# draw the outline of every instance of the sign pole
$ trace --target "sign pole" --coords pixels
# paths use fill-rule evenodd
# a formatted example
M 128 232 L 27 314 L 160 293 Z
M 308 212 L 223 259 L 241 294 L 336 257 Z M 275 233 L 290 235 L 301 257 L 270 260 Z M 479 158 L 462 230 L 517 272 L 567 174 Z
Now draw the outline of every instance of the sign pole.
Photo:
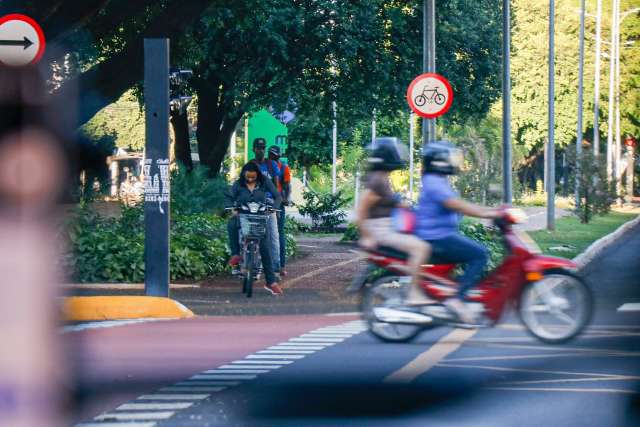
M 145 189 L 145 295 L 169 297 L 169 200 L 170 192 L 169 169 L 169 39 L 144 39 L 144 78 L 145 124 L 146 136 L 144 169 Z
M 511 139 L 511 90 L 510 67 L 510 0 L 503 0 L 503 79 L 502 83 L 503 91 L 503 124 L 502 128 L 503 150 L 503 202 L 507 204 L 512 204 L 512 162 Z
M 336 102 L 334 101 L 332 102 L 333 116 L 333 120 L 332 143 L 332 157 L 333 161 L 332 170 L 332 194 L 335 194 L 337 190 L 336 178 L 337 152 L 337 129 L 336 106 Z
M 602 0 L 597 0 L 596 31 L 595 62 L 594 105 L 593 145 L 593 152 L 596 157 L 599 155 L 599 110 L 600 88 L 600 67 L 601 45 L 601 26 L 602 4 Z
M 575 206 L 579 209 L 581 200 L 580 195 L 580 173 L 579 160 L 582 154 L 583 128 L 583 87 L 584 65 L 584 42 L 585 20 L 585 0 L 581 0 L 580 19 L 579 59 L 578 82 L 578 100 L 577 123 L 576 156 L 575 193 Z
M 409 196 L 410 200 L 413 200 L 414 178 L 414 154 L 413 156 L 414 148 L 414 114 L 412 111 L 409 116 Z

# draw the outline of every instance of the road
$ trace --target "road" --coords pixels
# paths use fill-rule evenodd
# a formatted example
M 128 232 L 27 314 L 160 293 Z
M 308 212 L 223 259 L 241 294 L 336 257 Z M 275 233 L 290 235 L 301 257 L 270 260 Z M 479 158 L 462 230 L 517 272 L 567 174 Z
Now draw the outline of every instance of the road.
M 355 315 L 244 316 L 206 317 L 184 321 L 163 321 L 67 332 L 63 334 L 77 350 L 85 404 L 73 414 L 72 425 L 88 427 L 301 426 L 383 425 L 476 426 L 640 426 L 640 312 L 636 304 L 640 303 L 640 227 L 636 228 L 582 271 L 596 294 L 596 314 L 586 334 L 563 346 L 545 345 L 528 336 L 513 314 L 508 314 L 498 328 L 477 330 L 432 329 L 408 344 L 383 344 L 370 335 Z

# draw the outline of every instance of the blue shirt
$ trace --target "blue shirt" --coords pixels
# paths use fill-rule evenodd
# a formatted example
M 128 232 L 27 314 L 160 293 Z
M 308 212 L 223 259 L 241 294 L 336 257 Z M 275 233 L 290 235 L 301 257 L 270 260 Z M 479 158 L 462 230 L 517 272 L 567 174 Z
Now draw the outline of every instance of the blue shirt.
M 273 160 L 265 159 L 261 162 L 255 159 L 253 161 L 258 165 L 263 175 L 270 180 L 271 180 L 275 187 L 278 188 L 279 177 L 281 173 L 280 169 L 277 163 Z M 274 195 L 267 191 L 267 197 L 273 199 L 274 199 Z
M 447 177 L 443 175 L 427 173 L 422 177 L 422 190 L 419 198 L 417 212 L 416 235 L 424 240 L 437 240 L 451 235 L 457 233 L 460 218 L 458 213 L 449 209 L 444 206 L 444 202 L 449 199 L 459 197 L 449 183 Z

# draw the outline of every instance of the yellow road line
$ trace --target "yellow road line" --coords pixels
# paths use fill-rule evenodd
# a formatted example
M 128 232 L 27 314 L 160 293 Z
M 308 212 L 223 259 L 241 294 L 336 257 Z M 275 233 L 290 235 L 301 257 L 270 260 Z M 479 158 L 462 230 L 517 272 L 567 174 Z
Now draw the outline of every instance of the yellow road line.
M 283 283 L 285 288 L 290 288 L 294 284 L 300 281 L 321 273 L 325 271 L 355 262 L 364 258 L 357 256 L 353 258 L 339 263 L 328 266 L 323 267 L 309 272 L 302 275 L 291 280 L 287 280 Z
M 409 383 L 433 367 L 448 355 L 456 350 L 468 339 L 474 335 L 477 331 L 476 329 L 456 329 L 442 338 L 428 350 L 418 356 L 406 365 L 385 378 L 384 382 L 391 383 Z

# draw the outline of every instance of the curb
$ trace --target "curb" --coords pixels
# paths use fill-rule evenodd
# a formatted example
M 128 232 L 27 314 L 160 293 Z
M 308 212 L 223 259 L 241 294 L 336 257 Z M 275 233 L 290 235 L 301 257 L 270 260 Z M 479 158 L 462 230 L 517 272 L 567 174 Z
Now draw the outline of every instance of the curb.
M 117 320 L 147 318 L 187 318 L 194 317 L 194 313 L 183 305 L 176 301 L 169 298 L 145 296 L 93 296 L 89 297 L 66 297 L 63 304 L 63 316 L 66 321 L 78 322 L 85 321 Z
M 592 243 L 585 251 L 572 260 L 578 265 L 578 268 L 582 268 L 585 266 L 598 256 L 607 248 L 613 244 L 618 239 L 634 227 L 640 225 L 640 215 L 634 219 L 627 222 L 616 229 L 616 230 Z

